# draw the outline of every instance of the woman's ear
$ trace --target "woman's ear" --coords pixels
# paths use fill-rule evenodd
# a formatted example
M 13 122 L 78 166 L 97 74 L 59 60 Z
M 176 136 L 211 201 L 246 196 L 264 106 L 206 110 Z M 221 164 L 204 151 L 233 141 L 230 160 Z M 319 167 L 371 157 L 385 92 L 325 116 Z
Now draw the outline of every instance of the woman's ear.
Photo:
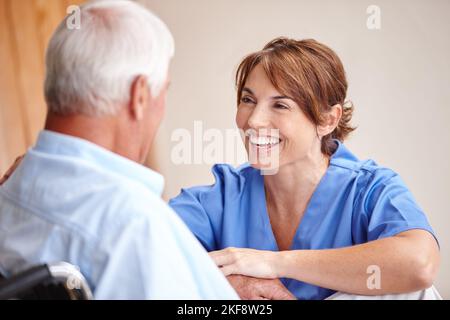
M 147 77 L 142 75 L 138 75 L 135 79 L 132 84 L 130 91 L 130 98 L 129 109 L 130 115 L 133 119 L 137 120 L 141 120 L 143 117 L 145 108 L 148 108 L 149 99 L 151 99 L 149 86 L 148 85 Z
M 337 127 L 342 116 L 342 105 L 340 104 L 335 104 L 337 105 L 332 106 L 330 110 L 326 113 L 325 118 L 325 122 L 321 125 L 317 127 L 317 132 L 320 138 L 321 138 L 333 132 L 336 128 Z

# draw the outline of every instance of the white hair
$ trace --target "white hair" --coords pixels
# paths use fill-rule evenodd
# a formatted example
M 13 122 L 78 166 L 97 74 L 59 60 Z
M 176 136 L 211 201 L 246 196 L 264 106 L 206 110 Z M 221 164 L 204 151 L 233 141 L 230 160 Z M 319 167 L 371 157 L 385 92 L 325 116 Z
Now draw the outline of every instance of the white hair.
M 82 114 L 92 116 L 113 115 L 117 113 L 121 105 L 129 101 L 132 82 L 140 74 L 147 77 L 152 96 L 157 96 L 166 80 L 170 61 L 174 53 L 174 40 L 166 25 L 155 15 L 137 3 L 127 0 L 102 0 L 89 2 L 80 8 L 80 29 L 68 28 L 67 20 L 70 16 L 63 20 L 52 36 L 46 54 L 45 96 L 49 112 L 61 115 Z

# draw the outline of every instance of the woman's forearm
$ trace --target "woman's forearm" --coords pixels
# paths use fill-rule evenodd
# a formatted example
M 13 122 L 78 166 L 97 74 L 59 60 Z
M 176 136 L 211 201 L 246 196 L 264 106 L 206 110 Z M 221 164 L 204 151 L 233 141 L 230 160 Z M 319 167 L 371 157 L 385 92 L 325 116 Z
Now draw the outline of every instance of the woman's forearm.
M 431 285 L 436 273 L 439 262 L 439 253 L 435 240 L 428 232 L 420 230 L 412 230 L 393 237 L 387 238 L 345 248 L 325 250 L 301 250 L 283 251 L 278 254 L 275 263 L 278 276 L 295 279 L 322 287 L 355 294 L 370 295 L 410 292 L 427 288 Z

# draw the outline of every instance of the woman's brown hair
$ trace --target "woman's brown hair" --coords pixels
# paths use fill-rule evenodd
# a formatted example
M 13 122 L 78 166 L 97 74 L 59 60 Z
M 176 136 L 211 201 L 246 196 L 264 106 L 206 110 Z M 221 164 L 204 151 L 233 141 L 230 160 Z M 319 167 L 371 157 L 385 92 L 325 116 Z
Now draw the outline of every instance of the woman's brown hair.
M 328 47 L 312 39 L 296 40 L 280 37 L 271 41 L 260 51 L 251 54 L 244 58 L 236 71 L 237 100 L 239 105 L 242 94 L 242 90 L 251 71 L 260 63 L 274 87 L 282 94 L 290 97 L 295 101 L 310 120 L 316 125 L 324 124 L 326 114 L 335 104 L 341 104 L 343 112 L 338 125 L 333 132 L 322 138 L 322 152 L 330 156 L 334 151 L 333 138 L 343 141 L 354 128 L 350 124 L 353 111 L 353 105 L 345 101 L 348 84 L 342 63 L 336 53 Z

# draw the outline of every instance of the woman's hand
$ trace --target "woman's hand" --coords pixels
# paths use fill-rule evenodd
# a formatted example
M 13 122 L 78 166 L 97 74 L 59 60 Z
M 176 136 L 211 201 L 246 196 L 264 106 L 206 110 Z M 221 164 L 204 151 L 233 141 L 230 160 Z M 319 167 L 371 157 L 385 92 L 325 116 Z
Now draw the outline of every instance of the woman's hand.
M 225 276 L 236 274 L 244 275 L 258 278 L 273 279 L 278 278 L 276 267 L 277 252 L 251 249 L 230 247 L 225 249 L 216 251 L 210 252 L 210 256 L 221 270 Z

